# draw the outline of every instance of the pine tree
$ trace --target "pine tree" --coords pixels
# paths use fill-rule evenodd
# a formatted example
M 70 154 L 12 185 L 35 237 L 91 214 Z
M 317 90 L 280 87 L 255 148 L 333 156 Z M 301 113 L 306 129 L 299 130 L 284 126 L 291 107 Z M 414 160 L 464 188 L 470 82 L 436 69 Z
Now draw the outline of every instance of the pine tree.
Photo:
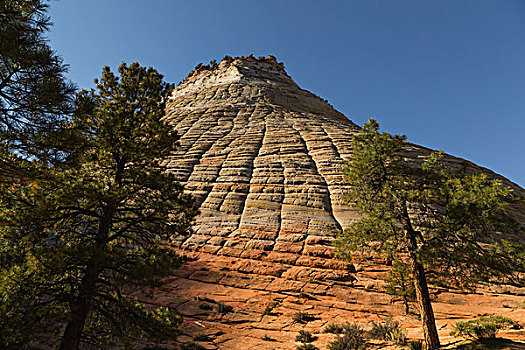
M 37 158 L 51 160 L 62 156 L 64 152 L 56 149 L 58 136 L 61 124 L 72 111 L 75 87 L 65 79 L 66 68 L 60 57 L 55 54 L 48 44 L 45 35 L 51 24 L 46 12 L 48 3 L 44 0 L 1 0 L 0 5 L 0 164 L 0 175 L 7 176 L 17 175 L 11 173 L 17 168 L 12 159 L 13 153 L 17 158 L 32 159 Z
M 410 267 L 411 266 L 400 260 L 395 260 L 387 278 L 384 279 L 386 283 L 385 288 L 386 293 L 392 296 L 392 298 L 397 297 L 401 298 L 405 309 L 405 314 L 408 315 L 410 311 L 410 302 L 414 301 L 416 296 L 415 290 L 412 281 Z
M 433 153 L 422 163 L 411 161 L 402 155 L 407 146 L 404 136 L 379 133 L 379 124 L 372 118 L 364 127 L 360 133 L 353 136 L 353 153 L 344 170 L 345 179 L 350 185 L 349 200 L 361 210 L 363 218 L 346 229 L 336 242 L 341 256 L 348 256 L 359 250 L 375 254 L 394 254 L 406 256 L 410 267 L 421 314 L 425 341 L 428 350 L 440 347 L 427 281 L 428 277 L 468 287 L 479 281 L 489 281 L 494 278 L 513 278 L 513 273 L 525 273 L 523 234 L 509 211 L 509 203 L 515 195 L 510 188 L 482 173 L 469 172 L 465 166 L 452 171 L 445 166 L 442 152 Z
M 176 145 L 176 135 L 163 119 L 166 100 L 172 88 L 155 69 L 142 67 L 135 63 L 128 66 L 124 63 L 119 68 L 120 78 L 106 66 L 95 90 L 81 92 L 78 97 L 78 107 L 67 128 L 79 146 L 75 161 L 47 167 L 32 161 L 34 177 L 9 184 L 0 193 L 0 246 L 2 258 L 0 269 L 0 313 L 7 316 L 0 319 L 0 334 L 9 334 L 2 344 L 14 347 L 32 339 L 55 333 L 63 350 L 78 349 L 81 344 L 128 344 L 134 336 L 158 341 L 177 337 L 180 318 L 174 310 L 163 308 L 148 310 L 137 300 L 129 296 L 129 292 L 137 290 L 147 291 L 161 284 L 163 278 L 179 265 L 180 260 L 168 246 L 173 238 L 189 232 L 197 208 L 166 168 L 165 160 Z

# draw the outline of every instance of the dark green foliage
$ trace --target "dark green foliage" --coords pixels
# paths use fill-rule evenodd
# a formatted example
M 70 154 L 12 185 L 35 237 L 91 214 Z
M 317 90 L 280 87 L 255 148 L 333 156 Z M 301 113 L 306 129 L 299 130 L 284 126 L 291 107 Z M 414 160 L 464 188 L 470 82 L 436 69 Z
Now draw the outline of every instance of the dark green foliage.
M 263 313 L 263 315 L 271 315 L 273 308 L 272 306 L 268 305 L 267 305 L 264 310 Z
M 300 330 L 298 335 L 296 337 L 296 341 L 301 343 L 301 345 L 297 346 L 296 349 L 301 350 L 317 350 L 318 348 L 312 344 L 309 344 L 312 342 L 317 339 L 317 338 L 312 335 L 309 331 L 304 330 Z
M 231 56 L 227 55 L 225 56 L 224 56 L 222 60 L 221 59 L 221 63 L 223 61 L 229 62 L 233 61 L 233 58 Z
M 267 341 L 272 342 L 277 340 L 273 338 L 272 338 L 265 334 L 261 339 L 265 341 Z
M 305 343 L 309 343 L 314 341 L 315 339 L 315 338 L 309 331 L 301 330 L 300 330 L 298 335 L 297 335 L 295 340 L 298 342 Z
M 392 331 L 389 335 L 389 340 L 394 342 L 399 345 L 405 345 L 407 342 L 407 333 L 406 329 L 402 328 L 398 328 L 393 330 Z
M 422 342 L 420 341 L 411 341 L 407 343 L 407 348 L 410 350 L 421 350 L 423 349 Z
M 341 325 L 330 323 L 323 329 L 323 333 L 341 334 L 344 330 L 344 327 Z
M 395 329 L 399 328 L 398 322 L 394 321 L 388 317 L 384 323 L 372 321 L 372 327 L 368 333 L 368 337 L 372 339 L 385 340 L 389 340 L 389 334 Z
M 216 60 L 214 59 L 212 60 L 210 60 L 209 65 L 210 69 L 213 70 L 217 68 L 218 68 L 218 64 Z
M 271 315 L 273 312 L 274 308 L 278 306 L 281 302 L 280 300 L 274 300 L 270 305 L 266 305 L 266 306 L 263 312 L 263 316 L 266 315 Z
M 449 335 L 456 336 L 462 336 L 480 339 L 491 339 L 496 337 L 496 334 L 499 330 L 508 328 L 517 329 L 523 328 L 520 324 L 508 318 L 498 315 L 494 316 L 485 316 L 477 318 L 477 319 L 464 322 L 456 322 L 453 330 Z
M 406 208 L 412 225 L 416 229 L 418 256 L 427 266 L 432 266 L 433 278 L 440 278 L 461 286 L 495 277 L 506 276 L 515 271 L 525 271 L 524 246 L 509 238 L 520 233 L 517 224 L 508 214 L 508 206 L 514 195 L 512 189 L 482 173 L 472 173 L 463 168 L 455 170 L 446 169 L 442 152 L 434 152 L 421 164 L 408 163 L 404 157 L 405 137 L 378 132 L 379 124 L 372 118 L 364 127 L 361 133 L 353 136 L 353 154 L 351 160 L 345 167 L 345 178 L 352 185 L 348 197 L 366 216 L 348 229 L 337 241 L 340 257 L 357 251 L 388 256 L 394 256 L 407 250 L 404 229 L 398 214 Z M 510 236 L 504 237 L 496 233 L 505 232 Z
M 310 295 L 304 292 L 300 292 L 298 296 L 299 298 L 310 299 L 311 297 Z
M 216 307 L 216 311 L 221 314 L 225 314 L 230 312 L 233 311 L 233 307 L 226 305 L 222 303 L 218 303 Z
M 83 343 L 104 345 L 113 343 L 126 344 L 135 336 L 156 341 L 176 338 L 181 317 L 168 307 L 148 311 L 140 302 L 125 295 L 122 287 L 149 290 L 160 285 L 164 277 L 180 264 L 180 260 L 167 245 L 173 237 L 189 233 L 192 220 L 197 211 L 189 197 L 183 195 L 182 188 L 166 170 L 162 162 L 176 144 L 176 136 L 163 121 L 165 101 L 172 88 L 155 69 L 142 67 L 135 63 L 129 66 L 122 64 L 119 69 L 120 78 L 105 67 L 96 90 L 80 92 L 78 99 L 78 111 L 67 125 L 68 131 L 79 143 L 75 161 L 52 167 L 43 167 L 35 163 L 28 166 L 35 176 L 24 182 L 4 185 L 0 190 L 0 312 L 0 331 L 11 336 L 1 340 L 11 346 L 34 339 L 40 340 L 37 330 L 60 337 L 62 331 L 54 325 L 66 324 L 61 345 L 76 349 L 81 335 Z
M 395 260 L 392 265 L 392 269 L 390 269 L 388 277 L 385 279 L 386 285 L 385 284 L 386 293 L 394 297 L 402 298 L 405 309 L 405 315 L 410 313 L 409 302 L 416 301 L 416 294 L 413 282 L 412 281 L 411 270 L 410 266 L 403 261 Z
M 136 65 L 120 66 L 121 82 L 106 68 L 96 91 L 82 92 L 73 105 L 74 87 L 64 79 L 65 66 L 49 47 L 44 36 L 50 23 L 46 14 L 47 0 L 5 0 L 0 3 L 0 169 L 0 315 L 0 347 L 17 348 L 28 341 L 47 339 L 43 334 L 59 336 L 67 323 L 65 339 L 78 339 L 81 332 L 85 344 L 125 343 L 133 336 L 155 340 L 176 337 L 181 317 L 171 309 L 146 310 L 142 304 L 121 293 L 121 287 L 155 287 L 170 270 L 179 264 L 179 260 L 165 245 L 172 236 L 187 232 L 195 210 L 171 176 L 167 175 L 160 163 L 175 144 L 176 138 L 160 119 L 164 114 L 164 102 L 172 86 L 162 82 L 162 77 L 152 69 L 145 69 Z
M 315 318 L 307 312 L 300 312 L 300 311 L 296 313 L 293 318 L 293 321 L 297 323 L 306 323 L 313 320 Z
M 337 336 L 337 338 L 328 345 L 328 350 L 354 350 L 365 349 L 367 348 L 366 333 L 361 327 L 356 324 L 347 323 L 344 327 L 343 333 L 341 336 Z
M 214 71 L 215 70 L 218 68 L 218 64 L 216 60 L 214 59 L 215 60 L 211 60 L 208 65 L 205 65 L 201 63 L 197 64 L 197 65 L 194 70 L 196 72 L 204 70 Z M 227 55 L 225 58 L 228 57 Z M 191 72 L 190 75 L 192 74 Z
M 406 330 L 399 327 L 399 323 L 388 318 L 382 323 L 377 323 L 374 321 L 372 321 L 372 327 L 370 331 L 368 331 L 368 337 L 372 339 L 384 340 L 393 341 L 399 344 L 406 344 Z
M 9 170 L 13 170 L 5 152 L 15 152 L 18 158 L 47 160 L 61 156 L 52 141 L 58 135 L 61 123 L 72 110 L 73 103 L 74 86 L 65 79 L 66 66 L 48 45 L 45 35 L 50 26 L 50 21 L 46 13 L 48 5 L 46 0 L 1 0 L 0 5 L 0 138 L 3 147 L 0 156 L 1 165 L 0 170 L 2 174 L 12 175 Z

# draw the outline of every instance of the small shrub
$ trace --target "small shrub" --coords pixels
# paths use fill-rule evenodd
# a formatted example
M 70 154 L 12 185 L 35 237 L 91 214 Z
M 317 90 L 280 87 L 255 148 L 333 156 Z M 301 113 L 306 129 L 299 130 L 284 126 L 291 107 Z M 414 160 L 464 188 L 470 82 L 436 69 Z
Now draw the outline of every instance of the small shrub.
M 391 318 L 387 318 L 384 323 L 377 323 L 372 320 L 372 327 L 368 334 L 369 338 L 374 339 L 383 340 L 387 340 L 392 341 L 399 345 L 403 345 L 406 344 L 407 331 L 403 328 L 399 327 L 399 323 L 397 321 L 393 321 Z
M 298 312 L 294 315 L 293 320 L 294 322 L 299 323 L 306 323 L 314 319 L 314 317 L 307 312 Z
M 224 304 L 219 302 L 216 307 L 216 311 L 221 314 L 225 314 L 230 312 L 234 310 L 233 309 L 231 306 L 227 305 Z
M 389 339 L 399 345 L 405 345 L 407 340 L 407 333 L 406 329 L 402 328 L 396 328 L 398 329 L 393 329 L 389 334 Z
M 298 335 L 297 335 L 295 340 L 298 342 L 305 343 L 310 343 L 315 340 L 315 338 L 309 331 L 301 330 L 300 330 Z
M 343 333 L 344 327 L 341 325 L 330 323 L 323 329 L 323 333 L 339 334 Z
M 393 328 L 397 328 L 397 324 L 392 324 L 392 320 L 388 317 L 385 322 L 386 323 L 377 323 L 373 321 L 372 322 L 372 327 L 370 331 L 368 332 L 368 336 L 373 339 L 386 340 L 388 339 L 388 335 L 389 331 Z
M 310 295 L 306 294 L 308 293 L 302 292 L 297 296 L 300 298 L 309 299 L 311 298 Z
M 274 339 L 265 334 L 261 339 L 265 341 L 269 341 L 272 342 L 277 340 L 275 339 Z
M 456 336 L 462 336 L 480 339 L 491 339 L 495 338 L 497 333 L 500 329 L 504 329 L 508 328 L 517 329 L 521 328 L 520 324 L 508 318 L 498 315 L 494 316 L 480 317 L 477 319 L 464 322 L 456 322 L 453 330 L 449 335 Z
M 338 336 L 335 340 L 328 345 L 328 350 L 355 350 L 366 349 L 367 345 L 365 332 L 359 325 L 347 323 L 343 328 L 344 328 L 342 336 Z
M 193 339 L 195 341 L 206 342 L 211 341 L 211 338 L 206 334 L 197 334 L 199 335 L 195 335 Z
M 216 60 L 214 59 L 210 61 L 208 66 L 209 66 L 211 70 L 212 68 L 212 70 L 217 68 L 218 66 L 218 64 Z
M 416 297 L 414 285 L 412 282 L 411 273 L 411 267 L 407 264 L 401 261 L 395 260 L 393 263 L 392 268 L 389 272 L 388 277 L 384 281 L 386 282 L 385 289 L 386 293 L 392 296 L 392 303 L 396 298 L 400 298 L 403 302 L 405 310 L 405 314 L 408 315 L 410 311 L 410 302 L 415 301 Z
M 298 346 L 295 348 L 298 350 L 318 350 L 318 348 L 312 344 L 302 344 Z
M 263 312 L 263 316 L 266 315 L 271 315 L 272 311 L 273 311 L 273 307 L 269 305 L 267 305 L 264 310 Z
M 408 343 L 408 349 L 411 350 L 421 350 L 423 349 L 422 342 L 420 341 L 412 341 Z

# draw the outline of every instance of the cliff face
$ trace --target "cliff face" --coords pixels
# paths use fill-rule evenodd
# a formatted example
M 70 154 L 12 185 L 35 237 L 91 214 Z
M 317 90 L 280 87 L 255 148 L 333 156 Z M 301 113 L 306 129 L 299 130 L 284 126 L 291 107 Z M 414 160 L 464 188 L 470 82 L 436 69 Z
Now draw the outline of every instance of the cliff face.
M 180 144 L 169 164 L 189 192 L 199 201 L 202 214 L 198 219 L 194 235 L 183 242 L 183 247 L 225 255 L 255 258 L 264 261 L 277 261 L 295 265 L 310 265 L 309 257 L 332 258 L 333 248 L 330 243 L 341 228 L 347 226 L 355 217 L 353 210 L 344 204 L 345 187 L 341 171 L 343 162 L 351 153 L 351 135 L 359 130 L 357 126 L 318 97 L 298 87 L 282 68 L 273 60 L 237 59 L 231 62 L 222 61 L 216 69 L 196 72 L 182 83 L 175 91 L 169 104 L 168 117 L 180 136 Z
M 270 56 L 266 59 L 242 58 L 224 60 L 216 66 L 200 68 L 190 74 L 175 90 L 168 104 L 167 119 L 180 136 L 180 145 L 169 160 L 169 167 L 200 204 L 201 213 L 196 222 L 194 235 L 180 239 L 180 247 L 191 259 L 166 286 L 157 299 L 160 304 L 176 304 L 188 318 L 188 327 L 211 334 L 218 331 L 235 335 L 228 340 L 219 334 L 213 344 L 220 349 L 248 349 L 234 340 L 248 337 L 253 346 L 271 349 L 294 348 L 293 338 L 285 332 L 295 332 L 303 327 L 292 323 L 293 312 L 306 310 L 319 316 L 315 322 L 309 324 L 313 332 L 320 331 L 325 323 L 367 320 L 371 316 L 400 314 L 401 306 L 392 305 L 380 286 L 387 270 L 380 262 L 364 263 L 356 266 L 334 259 L 334 249 L 331 244 L 338 232 L 357 219 L 357 212 L 345 203 L 346 188 L 342 175 L 342 166 L 352 153 L 351 136 L 360 129 L 325 101 L 309 92 L 299 88 L 275 59 Z M 234 311 L 225 315 L 202 311 L 202 302 L 194 300 L 195 296 L 217 299 L 234 305 Z M 445 324 L 447 319 L 471 314 L 456 304 L 456 314 L 448 312 L 445 318 L 436 304 L 438 326 Z M 406 153 L 417 162 L 431 150 L 410 144 Z M 282 309 L 279 318 L 261 313 L 269 304 Z M 278 338 L 280 342 L 268 344 L 261 340 L 263 330 Z M 203 330 L 191 321 L 207 322 Z M 462 160 L 448 157 L 450 165 Z M 311 298 L 298 298 L 301 293 L 308 294 Z M 417 327 L 420 321 L 408 320 Z M 518 215 L 525 215 L 525 211 L 517 210 Z

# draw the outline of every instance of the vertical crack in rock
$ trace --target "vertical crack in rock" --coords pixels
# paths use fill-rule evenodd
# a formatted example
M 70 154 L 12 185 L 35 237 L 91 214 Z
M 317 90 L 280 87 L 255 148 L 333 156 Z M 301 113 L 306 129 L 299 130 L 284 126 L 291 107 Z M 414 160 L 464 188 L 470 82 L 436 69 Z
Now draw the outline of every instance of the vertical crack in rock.
M 235 227 L 229 235 L 221 252 L 225 254 L 229 253 L 240 254 L 246 245 L 250 248 L 250 239 L 253 234 L 251 227 L 257 228 L 259 225 L 252 223 L 250 215 L 257 214 L 257 208 L 254 209 L 254 204 L 257 200 L 259 195 L 254 181 L 257 170 L 257 160 L 263 146 L 266 133 L 266 124 L 264 120 L 264 111 L 254 107 L 249 118 L 249 124 L 251 127 L 247 128 L 246 138 L 238 148 L 231 152 L 240 152 L 242 155 L 242 163 L 244 167 L 244 175 L 242 179 L 237 178 L 235 182 L 244 184 L 243 194 L 238 197 L 239 204 L 237 210 L 239 215 L 234 224 Z M 222 208 L 223 213 L 227 208 Z M 234 163 L 238 165 L 238 160 Z
M 332 206 L 332 198 L 330 188 L 327 180 L 330 176 L 330 162 L 336 158 L 326 150 L 333 150 L 333 145 L 330 140 L 326 137 L 326 134 L 323 135 L 318 132 L 311 132 L 319 127 L 313 123 L 309 124 L 311 125 L 307 125 L 306 129 L 299 126 L 295 129 L 299 135 L 299 140 L 303 145 L 306 150 L 306 154 L 311 161 L 317 174 L 319 174 L 322 179 L 322 184 L 326 189 L 325 209 L 332 217 L 337 227 L 338 232 L 342 231 L 342 227 L 337 218 L 335 217 Z M 329 164 L 325 164 L 319 155 L 321 152 L 322 155 Z M 328 148 L 324 145 L 318 145 L 324 142 L 328 142 L 329 146 Z M 308 141 L 304 138 L 307 137 Z
M 244 196 L 242 198 L 239 209 L 240 215 L 237 224 L 236 230 L 239 230 L 241 225 L 241 220 L 244 214 L 246 206 L 246 201 L 248 196 L 250 192 L 253 181 L 253 175 L 255 167 L 255 162 L 259 155 L 266 136 L 266 123 L 265 122 L 261 123 L 256 123 L 254 127 L 249 129 L 250 133 L 248 135 L 250 136 L 249 140 L 253 143 L 253 147 L 248 155 L 248 165 L 250 170 L 247 179 L 248 186 Z M 249 116 L 251 120 L 254 116 Z M 254 138 L 254 136 L 260 136 L 261 137 Z
M 232 121 L 233 125 L 229 133 L 224 137 L 216 142 L 207 153 L 210 155 L 210 159 L 204 167 L 210 166 L 210 163 L 216 160 L 217 171 L 213 180 L 208 180 L 212 187 L 203 201 L 201 207 L 201 215 L 197 223 L 198 233 L 202 238 L 199 244 L 207 251 L 211 251 L 219 249 L 224 242 L 223 236 L 230 232 L 233 228 L 231 222 L 237 220 L 233 217 L 240 214 L 235 212 L 235 204 L 226 210 L 222 210 L 224 203 L 231 200 L 242 188 L 242 181 L 236 181 L 239 177 L 240 170 L 232 165 L 231 159 L 237 157 L 236 153 L 232 151 L 249 129 L 246 128 L 246 114 L 237 110 L 230 113 L 233 117 Z M 242 161 L 237 165 L 242 167 Z M 236 182 L 241 182 L 241 184 L 236 184 Z M 224 215 L 220 215 L 222 211 Z M 204 237 L 208 238 L 206 241 Z
M 258 151 L 253 160 L 253 171 L 251 175 L 249 191 L 246 198 L 238 229 L 230 235 L 229 246 L 242 241 L 242 248 L 266 251 L 272 249 L 275 243 L 275 239 L 280 229 L 281 223 L 281 211 L 284 193 L 282 164 L 277 151 L 279 144 L 273 136 L 276 129 L 276 114 L 273 109 L 263 108 L 258 108 L 255 117 L 263 120 L 263 137 L 260 142 Z
M 201 157 L 207 150 L 213 146 L 213 142 L 217 140 L 219 136 L 212 138 L 209 137 L 212 132 L 218 125 L 218 115 L 214 113 L 204 118 L 193 124 L 190 128 L 179 140 L 180 146 L 173 155 L 171 159 L 178 159 L 170 165 L 174 167 L 177 175 L 179 175 L 179 181 L 183 182 L 187 182 L 192 175 L 195 165 L 201 162 Z M 196 195 L 195 191 L 192 195 Z
M 343 228 L 347 227 L 355 221 L 358 217 L 358 210 L 347 204 L 346 193 L 348 193 L 349 187 L 345 182 L 342 173 L 344 162 L 348 160 L 352 152 L 351 138 L 353 134 L 360 130 L 353 125 L 343 125 L 337 127 L 331 123 L 323 123 L 320 121 L 318 125 L 323 134 L 329 139 L 335 153 L 335 156 L 330 163 L 331 170 L 333 173 L 330 190 L 332 203 L 332 210 L 335 217 Z M 327 120 L 322 117 L 321 120 Z

